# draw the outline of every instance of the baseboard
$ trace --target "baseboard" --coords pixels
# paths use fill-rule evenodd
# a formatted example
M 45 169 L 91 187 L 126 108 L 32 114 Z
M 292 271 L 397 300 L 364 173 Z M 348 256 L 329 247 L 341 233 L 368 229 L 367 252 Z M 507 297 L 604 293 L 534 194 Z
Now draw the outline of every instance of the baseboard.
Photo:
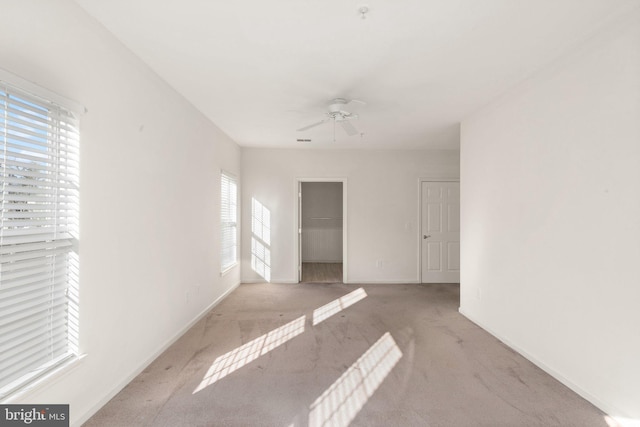
M 271 280 L 267 282 L 266 280 L 257 280 L 251 279 L 249 280 L 244 280 L 243 279 L 242 284 L 250 285 L 254 285 L 260 283 L 266 283 L 283 284 L 288 285 L 300 283 L 296 280 Z
M 385 284 L 421 284 L 421 281 L 417 280 L 361 280 L 350 280 L 344 282 L 344 284 L 349 284 L 353 285 L 358 284 L 366 285 Z M 280 284 L 297 284 L 301 282 L 294 280 L 281 280 L 273 279 L 268 283 Z M 249 279 L 245 280 L 241 280 L 243 284 L 254 284 L 267 283 L 264 279 Z M 452 285 L 458 285 L 458 283 L 452 283 Z
M 603 401 L 585 390 L 565 377 L 560 373 L 547 365 L 543 362 L 502 336 L 467 313 L 460 307 L 458 312 L 472 322 L 492 335 L 513 350 L 547 373 L 580 396 L 607 414 L 622 414 L 623 412 L 617 409 L 615 406 Z
M 324 260 L 303 260 L 302 263 L 325 263 L 340 264 L 344 263 L 342 259 L 336 260 L 328 260 L 322 259 Z
M 245 284 L 255 284 L 264 283 L 285 284 L 296 284 L 300 283 L 298 281 L 286 280 L 278 280 L 274 279 L 268 282 L 263 279 L 250 279 L 248 280 L 243 280 L 242 283 Z
M 82 425 L 125 387 L 136 377 L 146 369 L 155 359 L 172 345 L 199 321 L 211 310 L 223 300 L 240 285 L 240 281 L 226 291 L 204 309 L 185 326 L 163 344 L 149 357 L 111 391 L 89 410 L 78 419 L 74 421 L 73 425 Z
M 393 280 L 389 281 L 381 280 L 350 280 L 345 284 L 358 285 L 368 285 L 387 284 L 391 285 L 395 284 L 399 285 L 408 284 L 420 284 L 420 282 L 415 280 L 405 281 Z

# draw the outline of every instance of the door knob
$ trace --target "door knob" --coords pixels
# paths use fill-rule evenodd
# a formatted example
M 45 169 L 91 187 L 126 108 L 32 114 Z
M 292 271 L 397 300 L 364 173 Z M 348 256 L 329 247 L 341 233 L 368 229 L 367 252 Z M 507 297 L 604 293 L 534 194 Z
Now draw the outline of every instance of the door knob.
M 423 235 L 423 239 L 426 239 L 431 237 L 431 235 Z

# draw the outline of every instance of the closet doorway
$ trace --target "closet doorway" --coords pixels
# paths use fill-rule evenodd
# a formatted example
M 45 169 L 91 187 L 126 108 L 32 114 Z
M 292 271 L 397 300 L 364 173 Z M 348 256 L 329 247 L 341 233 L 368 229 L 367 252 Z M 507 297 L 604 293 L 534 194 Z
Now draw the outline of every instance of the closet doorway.
M 298 281 L 305 283 L 345 283 L 345 275 L 346 232 L 345 228 L 346 196 L 345 181 L 338 181 L 298 180 L 298 271 Z

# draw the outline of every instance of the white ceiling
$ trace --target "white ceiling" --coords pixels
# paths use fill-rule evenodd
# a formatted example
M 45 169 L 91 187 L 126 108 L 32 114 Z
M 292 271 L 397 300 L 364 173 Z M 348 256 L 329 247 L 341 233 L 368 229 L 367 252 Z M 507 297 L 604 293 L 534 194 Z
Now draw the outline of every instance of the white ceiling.
M 370 148 L 432 148 L 459 149 L 458 122 L 594 32 L 599 25 L 639 3 L 635 0 L 299 0 L 75 0 L 145 62 L 241 146 L 267 147 Z M 295 130 L 322 119 L 330 99 L 341 97 L 366 101 L 355 124 L 364 135 L 349 137 L 338 126 L 334 143 L 331 123 L 301 133 Z M 371 10 L 363 20 L 357 10 L 365 3 Z M 311 144 L 296 143 L 296 138 L 311 138 Z

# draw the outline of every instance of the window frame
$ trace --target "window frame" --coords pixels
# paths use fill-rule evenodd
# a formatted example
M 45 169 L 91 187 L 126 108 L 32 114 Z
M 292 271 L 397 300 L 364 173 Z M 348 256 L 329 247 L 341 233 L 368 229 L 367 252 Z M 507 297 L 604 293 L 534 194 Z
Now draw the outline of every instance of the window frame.
M 0 292 L 5 291 L 2 304 L 13 304 L 17 320 L 6 323 L 11 326 L 1 331 L 5 338 L 18 335 L 23 338 L 27 322 L 31 324 L 31 333 L 48 337 L 28 348 L 41 348 L 31 356 L 38 356 L 38 363 L 25 363 L 24 356 L 8 368 L 15 369 L 0 386 L 0 401 L 33 388 L 80 359 L 79 336 L 79 120 L 85 109 L 78 104 L 12 74 L 0 69 L 0 181 L 0 190 L 3 194 L 0 213 L 0 248 L 5 257 L 0 266 Z M 50 288 L 50 292 L 44 296 L 52 321 L 44 322 L 42 316 L 19 300 L 30 295 L 31 289 Z M 62 346 L 64 351 L 46 354 L 43 341 Z M 25 245 L 45 247 L 54 249 L 26 249 Z M 7 345 L 7 351 L 16 351 L 18 344 Z M 16 213 L 21 214 L 21 224 L 15 221 Z M 33 272 L 38 272 L 38 283 L 34 277 Z M 26 277 L 18 283 L 15 277 Z M 51 284 L 38 286 L 39 281 Z M 55 294 L 61 292 L 62 298 L 56 298 Z M 34 237 L 42 231 L 41 238 Z

